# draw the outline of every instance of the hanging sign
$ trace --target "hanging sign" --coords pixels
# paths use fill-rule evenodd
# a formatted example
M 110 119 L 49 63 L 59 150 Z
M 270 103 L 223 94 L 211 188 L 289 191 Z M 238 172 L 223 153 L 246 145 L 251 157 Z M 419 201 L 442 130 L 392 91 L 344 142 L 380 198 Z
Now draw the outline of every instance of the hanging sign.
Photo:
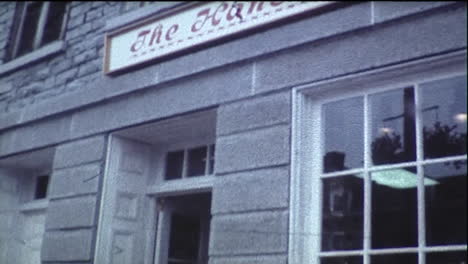
M 245 2 L 233 2 L 206 2 L 191 4 L 161 16 L 149 19 L 106 35 L 105 44 L 104 70 L 106 74 L 114 72 L 163 57 L 184 50 L 243 31 L 321 7 L 333 2 L 295 2 L 281 1 L 263 2 L 259 1 Z

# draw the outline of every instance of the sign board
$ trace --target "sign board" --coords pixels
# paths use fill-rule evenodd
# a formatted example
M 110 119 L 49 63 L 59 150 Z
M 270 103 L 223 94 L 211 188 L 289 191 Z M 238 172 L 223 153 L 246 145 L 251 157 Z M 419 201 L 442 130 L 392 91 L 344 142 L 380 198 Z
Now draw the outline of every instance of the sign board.
M 235 1 L 231 2 L 206 2 L 191 4 L 161 16 L 148 19 L 139 23 L 106 35 L 105 46 L 104 70 L 106 74 L 114 72 L 149 61 L 153 61 L 164 56 L 237 33 L 324 6 L 333 2 L 300 2 L 276 1 L 268 2 L 254 1 L 250 2 Z

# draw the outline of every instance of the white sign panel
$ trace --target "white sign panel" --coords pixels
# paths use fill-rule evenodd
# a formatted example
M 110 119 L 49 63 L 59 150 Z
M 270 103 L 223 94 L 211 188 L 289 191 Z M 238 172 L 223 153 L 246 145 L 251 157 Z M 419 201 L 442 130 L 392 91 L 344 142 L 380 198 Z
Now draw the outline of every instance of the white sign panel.
M 290 2 L 286 1 L 266 2 L 255 1 L 251 2 L 205 2 L 184 8 L 162 17 L 151 19 L 134 26 L 106 35 L 105 73 L 110 73 L 152 60 L 214 40 L 275 21 L 327 5 L 333 2 Z

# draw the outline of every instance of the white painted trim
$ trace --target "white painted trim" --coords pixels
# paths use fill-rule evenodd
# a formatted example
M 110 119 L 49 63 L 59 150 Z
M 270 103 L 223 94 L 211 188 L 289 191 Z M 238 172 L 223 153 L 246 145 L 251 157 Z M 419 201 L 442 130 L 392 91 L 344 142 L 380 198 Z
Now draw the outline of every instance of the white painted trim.
M 210 191 L 214 185 L 215 175 L 206 175 L 208 176 L 189 177 L 181 179 L 168 180 L 160 182 L 156 185 L 148 186 L 146 193 L 148 195 L 166 195 L 164 196 L 173 195 L 178 195 L 190 193 L 203 192 Z
M 94 258 L 95 263 L 98 263 L 98 259 L 104 258 L 104 256 L 99 257 L 98 253 L 100 252 L 101 245 L 105 239 L 102 234 L 102 231 L 104 215 L 103 215 L 105 204 L 105 199 L 107 192 L 107 184 L 106 184 L 108 176 L 110 169 L 110 158 L 113 138 L 115 137 L 111 133 L 108 137 L 106 150 L 105 163 L 103 174 L 101 194 L 100 197 L 100 204 L 98 214 L 98 218 L 96 240 L 94 252 Z

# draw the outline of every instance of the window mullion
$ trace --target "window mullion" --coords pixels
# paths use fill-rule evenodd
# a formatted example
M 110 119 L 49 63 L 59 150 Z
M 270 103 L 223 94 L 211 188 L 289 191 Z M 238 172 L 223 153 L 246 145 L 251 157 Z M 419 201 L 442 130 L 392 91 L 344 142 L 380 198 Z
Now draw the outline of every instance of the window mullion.
M 45 29 L 45 26 L 47 18 L 49 12 L 50 2 L 44 2 L 41 8 L 40 16 L 39 19 L 36 33 L 34 38 L 34 42 L 33 49 L 37 49 L 41 45 Z
M 11 58 L 15 58 L 17 55 L 20 44 L 20 38 L 22 34 L 24 22 L 26 18 L 26 11 L 28 7 L 31 3 L 29 2 L 23 4 L 23 7 L 21 11 L 20 20 L 19 24 L 14 41 L 13 42 L 13 49 Z
M 415 114 L 416 142 L 416 154 L 418 183 L 417 190 L 418 230 L 418 264 L 425 264 L 425 256 L 424 249 L 426 245 L 425 230 L 425 199 L 424 174 L 424 170 L 423 166 L 421 162 L 424 158 L 423 142 L 422 141 L 423 138 L 422 133 L 422 124 L 421 105 L 422 105 L 420 93 L 420 88 L 417 84 L 414 85 L 415 105 Z
M 368 104 L 368 97 L 367 93 L 364 97 L 364 129 L 363 127 L 364 135 L 364 223 L 363 246 L 363 264 L 370 264 L 370 259 L 369 252 L 371 248 L 371 204 L 372 200 L 371 193 L 371 180 L 370 176 L 369 169 L 371 163 L 370 156 L 370 130 L 369 132 L 370 124 L 369 125 L 371 113 Z
M 184 149 L 183 161 L 182 174 L 182 179 L 187 178 L 188 168 L 188 160 L 189 162 L 188 155 L 188 149 Z
M 207 149 L 205 159 L 206 163 L 205 161 L 205 171 L 204 175 L 208 175 L 209 173 L 210 164 L 211 160 L 210 162 L 211 150 L 210 145 L 207 145 L 206 147 Z

